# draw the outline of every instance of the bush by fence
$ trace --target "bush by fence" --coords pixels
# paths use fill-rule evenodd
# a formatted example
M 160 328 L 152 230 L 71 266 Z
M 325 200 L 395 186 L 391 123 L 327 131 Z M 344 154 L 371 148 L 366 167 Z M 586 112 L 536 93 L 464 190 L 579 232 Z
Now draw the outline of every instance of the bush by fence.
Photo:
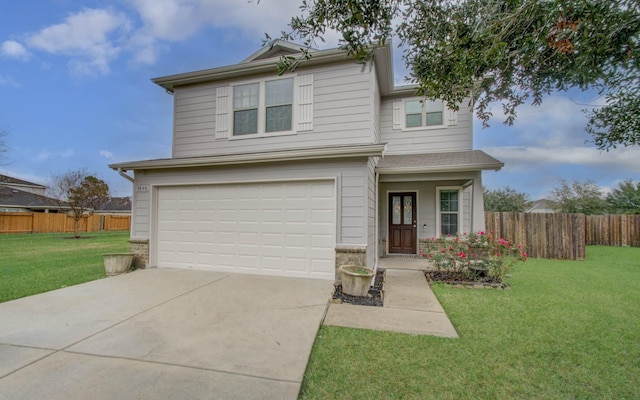
M 61 233 L 74 231 L 74 221 L 72 217 L 59 213 L 28 213 L 0 212 L 0 233 Z M 107 231 L 129 230 L 131 221 L 131 215 L 99 215 L 95 214 L 90 216 L 85 217 L 79 221 L 79 231 L 84 232 Z
M 492 231 L 498 236 L 513 241 L 526 247 L 527 253 L 530 257 L 567 260 L 582 260 L 585 256 L 585 214 L 558 214 L 499 212 L 486 212 L 485 217 L 486 231 Z

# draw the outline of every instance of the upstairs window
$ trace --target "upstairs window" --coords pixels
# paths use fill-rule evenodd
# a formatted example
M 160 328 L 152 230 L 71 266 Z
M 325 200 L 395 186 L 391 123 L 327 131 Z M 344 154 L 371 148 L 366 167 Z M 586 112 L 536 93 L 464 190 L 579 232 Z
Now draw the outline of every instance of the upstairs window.
M 293 79 L 289 78 L 233 86 L 233 135 L 236 136 L 265 133 L 291 131 L 292 127 L 293 101 Z
M 408 100 L 404 102 L 404 107 L 405 123 L 404 127 L 408 129 L 413 128 L 440 126 L 444 125 L 444 119 L 443 115 L 444 111 L 444 105 L 442 101 L 416 100 Z

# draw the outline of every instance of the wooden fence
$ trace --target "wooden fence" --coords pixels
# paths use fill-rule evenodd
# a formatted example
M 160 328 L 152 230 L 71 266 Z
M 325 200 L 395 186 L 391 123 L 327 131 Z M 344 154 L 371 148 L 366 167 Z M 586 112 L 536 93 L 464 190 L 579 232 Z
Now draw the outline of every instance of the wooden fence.
M 586 244 L 591 245 L 624 246 L 640 247 L 640 215 L 595 215 L 586 217 Z
M 59 213 L 30 213 L 0 212 L 0 233 L 41 233 L 70 232 L 74 232 L 74 221 L 72 217 Z M 90 216 L 86 216 L 79 221 L 78 230 L 82 232 L 109 231 L 130 230 L 131 215 L 99 215 L 95 214 Z
M 513 241 L 526 247 L 529 257 L 568 260 L 581 260 L 585 258 L 585 234 L 586 218 L 584 214 L 530 213 L 501 213 L 487 212 L 485 215 L 486 231 L 493 231 L 495 235 Z

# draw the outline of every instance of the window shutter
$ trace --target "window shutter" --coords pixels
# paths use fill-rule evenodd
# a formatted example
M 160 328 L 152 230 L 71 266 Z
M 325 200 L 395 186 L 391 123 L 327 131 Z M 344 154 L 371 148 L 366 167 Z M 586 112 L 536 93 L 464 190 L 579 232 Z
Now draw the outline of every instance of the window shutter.
M 402 129 L 402 101 L 394 101 L 393 104 L 393 130 L 398 130 Z
M 457 125 L 457 111 L 451 109 L 446 106 L 445 111 L 446 118 L 447 124 L 448 125 L 450 126 Z
M 224 87 L 218 87 L 216 90 L 216 115 L 215 138 L 218 139 L 225 139 L 229 137 L 229 121 L 230 117 L 229 110 L 229 97 L 230 89 L 229 85 Z
M 309 131 L 313 130 L 313 74 L 309 74 L 305 75 L 300 75 L 296 77 L 297 103 L 297 110 L 296 117 L 297 131 Z

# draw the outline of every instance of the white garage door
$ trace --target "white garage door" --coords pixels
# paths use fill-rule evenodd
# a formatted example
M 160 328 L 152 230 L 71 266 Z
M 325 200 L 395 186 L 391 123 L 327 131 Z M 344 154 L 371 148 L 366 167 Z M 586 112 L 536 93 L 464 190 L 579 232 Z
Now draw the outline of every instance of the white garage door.
M 335 186 L 333 181 L 314 181 L 310 182 L 292 182 L 162 187 L 158 190 L 157 261 L 159 267 L 204 269 L 217 271 L 240 272 L 284 276 L 334 279 L 335 251 Z

